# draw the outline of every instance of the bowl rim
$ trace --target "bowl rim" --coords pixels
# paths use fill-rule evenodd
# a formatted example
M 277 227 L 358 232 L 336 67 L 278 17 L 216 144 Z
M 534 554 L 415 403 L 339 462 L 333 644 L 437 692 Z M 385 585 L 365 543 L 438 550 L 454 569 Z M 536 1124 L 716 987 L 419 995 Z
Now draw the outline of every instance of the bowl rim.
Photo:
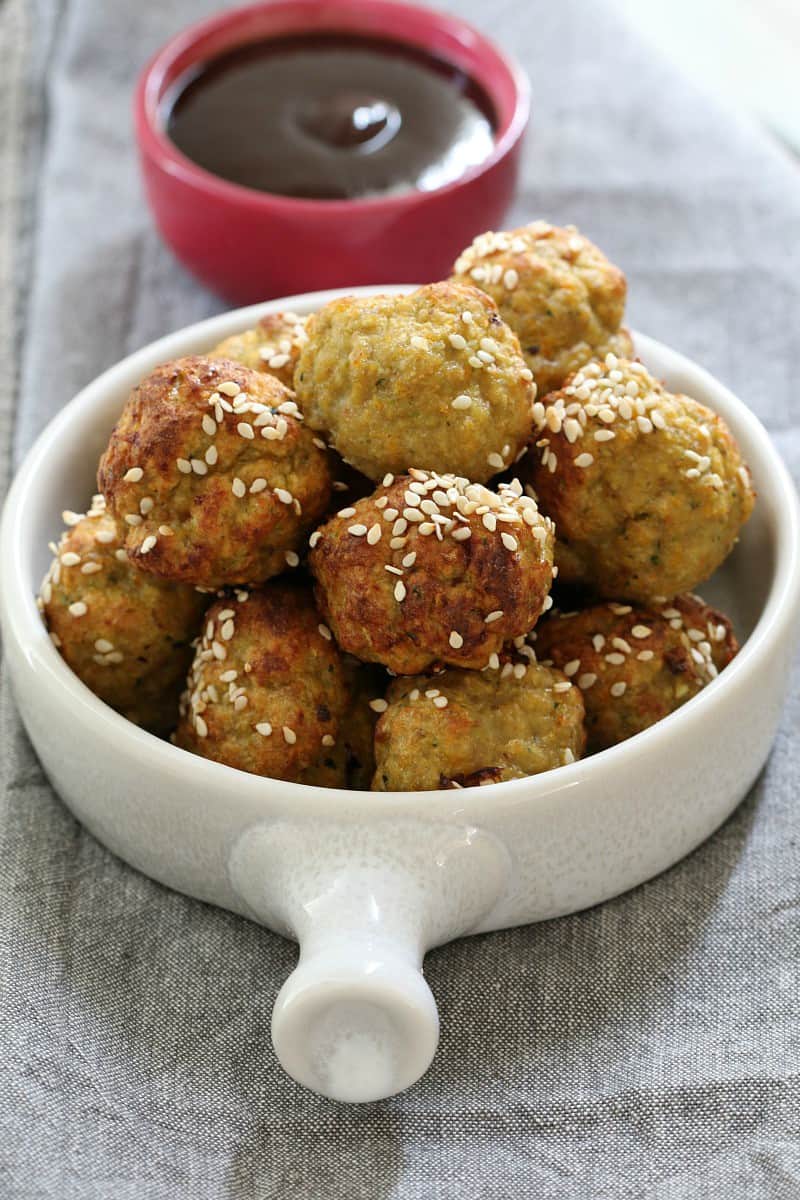
M 390 214 L 460 190 L 491 171 L 513 151 L 525 132 L 530 114 L 530 83 L 527 75 L 511 55 L 499 48 L 490 38 L 458 16 L 399 0 L 339 0 L 330 7 L 332 32 L 345 11 L 406 14 L 430 28 L 435 27 L 449 33 L 464 44 L 478 46 L 504 71 L 514 93 L 513 110 L 496 134 L 493 149 L 485 159 L 448 184 L 425 192 L 412 188 L 402 192 L 348 200 L 298 198 L 254 189 L 225 179 L 205 169 L 181 152 L 167 135 L 159 116 L 165 81 L 175 61 L 215 33 L 229 28 L 246 27 L 250 18 L 264 9 L 301 9 L 312 0 L 261 0 L 219 13 L 185 27 L 161 46 L 141 70 L 134 93 L 134 121 L 140 152 L 155 163 L 161 171 L 213 197 L 267 212 L 286 206 L 301 214 L 340 216 L 355 213 Z M 425 42 L 410 35 L 405 38 L 387 33 L 388 40 L 425 49 Z M 242 38 L 241 46 L 255 39 Z
M 0 526 L 0 611 L 6 636 L 14 640 L 28 662 L 46 673 L 49 687 L 61 689 L 65 711 L 78 710 L 101 738 L 116 740 L 126 752 L 145 755 L 168 776 L 219 784 L 222 793 L 232 785 L 255 802 L 274 799 L 276 789 L 290 796 L 293 803 L 316 815 L 331 817 L 345 807 L 350 814 L 392 815 L 425 807 L 428 817 L 450 817 L 455 813 L 479 815 L 489 795 L 492 804 L 529 804 L 592 780 L 605 770 L 609 774 L 629 768 L 669 739 L 679 738 L 683 729 L 748 681 L 761 660 L 795 632 L 795 613 L 800 605 L 800 502 L 790 475 L 759 419 L 724 385 L 684 355 L 643 334 L 633 333 L 636 349 L 646 361 L 650 353 L 658 357 L 666 374 L 682 372 L 694 378 L 725 410 L 734 412 L 746 460 L 761 464 L 757 474 L 768 479 L 775 498 L 769 509 L 775 540 L 775 557 L 769 590 L 762 612 L 740 652 L 721 674 L 682 707 L 626 741 L 575 762 L 536 775 L 463 790 L 373 792 L 313 786 L 254 775 L 183 750 L 132 724 L 94 695 L 70 669 L 50 641 L 36 605 L 36 581 L 28 578 L 23 557 L 26 531 L 25 512 L 38 472 L 57 452 L 60 435 L 77 413 L 85 416 L 103 405 L 109 391 L 118 388 L 127 375 L 142 377 L 156 363 L 187 352 L 186 344 L 208 339 L 209 346 L 271 312 L 305 308 L 310 312 L 339 295 L 401 294 L 413 290 L 413 284 L 336 289 L 281 298 L 226 312 L 165 335 L 116 363 L 88 384 L 45 426 L 19 466 L 6 500 Z

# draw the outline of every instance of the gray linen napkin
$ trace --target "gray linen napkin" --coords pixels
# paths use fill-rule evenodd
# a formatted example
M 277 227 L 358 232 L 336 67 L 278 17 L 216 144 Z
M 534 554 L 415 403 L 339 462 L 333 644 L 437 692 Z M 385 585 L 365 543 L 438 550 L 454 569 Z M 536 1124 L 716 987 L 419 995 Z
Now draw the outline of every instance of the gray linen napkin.
M 307 1197 L 342 1200 L 542 1197 L 788 1200 L 800 1195 L 800 842 L 796 812 L 800 700 L 795 687 L 770 763 L 747 801 L 719 833 L 685 862 L 630 895 L 573 918 L 467 940 L 431 954 L 426 971 L 441 1008 L 444 1040 L 429 1075 L 404 1096 L 356 1110 L 316 1098 L 283 1076 L 268 1048 L 270 1006 L 295 957 L 292 945 L 254 925 L 173 894 L 124 866 L 79 827 L 54 797 L 22 731 L 4 680 L 0 700 L 0 1193 L 7 1200 L 171 1200 L 175 1197 Z M 732 386 L 764 419 L 795 475 L 800 474 L 800 400 L 796 361 L 800 308 L 800 174 L 766 136 L 678 77 L 620 23 L 611 1 L 465 0 L 450 4 L 518 55 L 534 81 L 533 124 L 514 217 L 576 222 L 628 271 L 631 322 L 694 357 Z M 0 5 L 0 336 L 2 436 L 18 459 L 49 416 L 99 371 L 155 336 L 216 311 L 221 305 L 186 275 L 158 241 L 142 199 L 132 146 L 129 97 L 137 68 L 170 33 L 216 7 L 211 1 L 5 0 Z

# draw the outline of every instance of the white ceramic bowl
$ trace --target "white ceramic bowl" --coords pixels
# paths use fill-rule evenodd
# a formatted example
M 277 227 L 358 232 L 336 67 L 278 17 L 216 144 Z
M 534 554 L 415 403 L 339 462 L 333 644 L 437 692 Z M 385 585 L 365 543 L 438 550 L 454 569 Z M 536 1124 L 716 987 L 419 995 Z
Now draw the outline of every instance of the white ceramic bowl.
M 158 362 L 203 350 L 281 306 L 309 312 L 339 293 L 323 293 L 238 310 L 168 336 L 124 360 L 87 387 L 46 428 L 26 459 L 8 496 L 0 538 L 3 628 L 17 701 L 29 735 L 57 792 L 93 834 L 134 867 L 178 890 L 245 915 L 301 942 L 300 961 L 276 1000 L 271 1033 L 278 1058 L 293 1078 L 323 1094 L 344 1101 L 376 1100 L 408 1087 L 425 1071 L 436 1049 L 439 1018 L 420 966 L 427 949 L 468 933 L 493 930 L 580 910 L 633 887 L 674 863 L 712 833 L 747 793 L 768 755 L 784 699 L 800 597 L 800 523 L 795 490 L 761 423 L 728 391 L 697 366 L 648 338 L 636 336 L 637 351 L 655 374 L 723 414 L 739 440 L 760 496 L 736 551 L 702 593 L 733 616 L 743 649 L 721 676 L 676 713 L 630 741 L 583 761 L 531 778 L 462 791 L 374 794 L 312 788 L 249 775 L 181 751 L 129 724 L 90 693 L 59 657 L 44 629 L 33 600 L 64 508 L 84 509 L 94 488 L 95 464 L 130 388 Z

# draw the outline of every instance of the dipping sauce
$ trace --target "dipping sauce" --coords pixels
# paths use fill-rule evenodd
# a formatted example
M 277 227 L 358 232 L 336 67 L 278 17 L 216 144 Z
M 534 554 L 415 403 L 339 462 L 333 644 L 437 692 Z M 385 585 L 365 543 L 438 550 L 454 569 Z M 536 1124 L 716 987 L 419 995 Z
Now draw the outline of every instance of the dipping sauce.
M 314 34 L 273 39 L 249 44 L 212 60 L 180 79 L 165 99 L 164 121 L 168 136 L 185 155 L 210 172 L 233 183 L 266 192 L 317 200 L 351 199 L 418 189 L 429 191 L 450 183 L 487 158 L 494 145 L 495 116 L 489 99 L 474 81 L 449 62 L 402 43 L 343 34 Z

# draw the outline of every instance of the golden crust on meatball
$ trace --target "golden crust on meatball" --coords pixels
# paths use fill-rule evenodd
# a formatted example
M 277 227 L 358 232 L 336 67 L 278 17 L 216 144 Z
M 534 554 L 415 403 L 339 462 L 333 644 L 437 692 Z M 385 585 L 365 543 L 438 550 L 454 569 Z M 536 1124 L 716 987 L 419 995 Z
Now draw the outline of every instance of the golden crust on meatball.
M 572 613 L 555 613 L 539 625 L 530 638 L 540 661 L 551 663 L 565 673 L 583 693 L 589 751 L 596 751 L 618 743 L 654 724 L 692 698 L 729 663 L 739 649 L 730 621 L 723 614 L 708 607 L 700 598 L 686 593 L 650 609 L 617 602 L 600 604 Z
M 446 283 L 434 283 L 409 294 L 396 296 L 346 297 L 330 302 L 308 320 L 308 340 L 300 356 L 294 379 L 298 401 L 311 427 L 326 432 L 334 448 L 357 469 L 376 481 L 388 472 L 403 472 L 414 466 L 460 474 L 481 483 L 511 464 L 524 446 L 531 429 L 532 376 L 523 359 L 517 338 L 499 317 L 495 303 L 476 288 Z
M 394 681 L 387 694 L 388 707 L 378 722 L 375 738 L 376 766 L 372 789 L 380 791 L 433 790 L 441 788 L 474 786 L 532 775 L 572 762 L 582 754 L 585 741 L 581 692 L 560 672 L 532 662 L 517 661 L 486 672 L 447 671 L 433 679 L 424 676 Z
M 115 518 L 126 532 L 125 547 L 137 566 L 155 575 L 208 588 L 237 583 L 258 583 L 294 565 L 305 533 L 326 510 L 332 483 L 327 450 L 305 425 L 290 392 L 269 375 L 259 373 L 231 361 L 189 357 L 161 365 L 133 391 L 114 430 L 99 469 L 99 485 Z
M 507 232 L 480 234 L 455 262 L 453 280 L 477 285 L 494 298 L 502 317 L 519 339 L 527 363 L 533 373 L 540 396 L 561 385 L 567 376 L 591 359 L 612 352 L 623 356 L 633 353 L 629 334 L 622 327 L 626 297 L 626 281 L 623 272 L 608 260 L 599 249 L 573 226 L 558 227 L 539 220 L 526 226 Z
M 271 374 L 287 387 L 292 389 L 294 370 L 302 348 L 307 339 L 305 328 L 307 318 L 288 311 L 269 314 L 261 319 L 254 328 L 225 339 L 209 352 L 209 357 L 227 359 L 239 362 L 251 369 Z
M 197 632 L 208 600 L 190 586 L 162 581 L 138 571 L 128 559 L 118 528 L 99 495 L 87 515 L 65 514 L 72 526 L 53 549 L 55 557 L 42 584 L 39 604 L 53 642 L 72 670 L 97 696 L 134 723 L 161 735 L 173 730 L 177 721 L 178 700 L 192 656 L 191 643 Z
M 566 387 L 535 404 L 536 442 L 520 465 L 520 474 L 532 487 L 542 509 L 555 521 L 557 533 L 556 560 L 562 582 L 582 584 L 604 597 L 623 597 L 644 602 L 655 595 L 667 596 L 691 589 L 711 575 L 732 549 L 754 505 L 754 492 L 737 444 L 722 418 L 687 396 L 668 393 L 641 364 L 607 356 L 603 363 L 592 362 L 571 378 Z
M 507 640 L 528 632 L 548 604 L 552 573 L 552 523 L 540 516 L 535 502 L 521 494 L 520 484 L 501 484 L 497 492 L 454 476 L 412 470 L 408 476 L 388 477 L 372 496 L 344 509 L 311 536 L 309 566 L 316 579 L 319 605 L 340 647 L 364 661 L 381 663 L 396 674 L 414 674 L 443 664 L 472 668 L 484 668 Z
M 325 786 L 344 786 L 344 757 L 336 748 L 341 739 L 348 698 L 341 656 L 321 622 L 309 587 L 298 580 L 274 580 L 258 591 L 239 589 L 218 599 L 207 613 L 182 703 L 176 744 L 195 753 L 250 773 L 298 782 L 310 782 Z

